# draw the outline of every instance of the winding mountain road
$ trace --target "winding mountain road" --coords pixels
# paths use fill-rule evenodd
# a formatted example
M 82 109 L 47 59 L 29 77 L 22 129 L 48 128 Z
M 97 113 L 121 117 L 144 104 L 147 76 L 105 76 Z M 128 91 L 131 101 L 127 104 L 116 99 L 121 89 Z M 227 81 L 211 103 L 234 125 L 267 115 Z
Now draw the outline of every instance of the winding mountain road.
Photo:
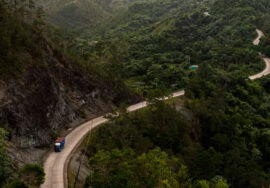
M 261 72 L 255 75 L 249 77 L 250 80 L 254 80 L 260 78 L 269 74 L 270 74 L 270 59 L 265 57 L 266 58 L 263 58 L 264 61 L 266 65 L 265 69 Z
M 261 72 L 257 74 L 253 75 L 249 77 L 250 80 L 254 80 L 258 78 L 260 78 L 266 75 L 270 74 L 270 59 L 261 55 L 261 56 L 264 61 L 266 66 L 264 70 Z M 253 45 L 258 46 L 260 42 L 260 40 L 264 35 L 264 33 L 260 30 L 257 29 L 256 32 L 257 30 L 258 37 L 253 41 Z
M 260 42 L 260 40 L 264 35 L 264 34 L 261 30 L 257 29 L 256 30 L 257 34 L 258 34 L 257 38 L 253 41 L 253 45 L 258 46 Z
M 44 168 L 46 175 L 45 181 L 41 188 L 62 188 L 67 187 L 67 164 L 73 151 L 77 148 L 88 133 L 94 128 L 109 121 L 103 116 L 96 118 L 85 123 L 76 128 L 66 136 L 66 145 L 64 149 L 59 153 L 51 152 L 48 156 L 44 164 Z M 266 64 L 266 69 L 260 73 L 249 77 L 252 80 L 259 78 L 270 73 L 270 58 L 263 58 Z M 128 107 L 127 111 L 130 112 L 146 107 L 148 105 L 146 101 Z M 258 36 L 253 42 L 254 45 L 258 45 L 262 36 L 263 36 L 263 32 L 257 29 Z M 186 91 L 182 90 L 172 94 L 172 97 L 176 97 L 183 96 Z M 168 99 L 167 96 L 164 100 Z

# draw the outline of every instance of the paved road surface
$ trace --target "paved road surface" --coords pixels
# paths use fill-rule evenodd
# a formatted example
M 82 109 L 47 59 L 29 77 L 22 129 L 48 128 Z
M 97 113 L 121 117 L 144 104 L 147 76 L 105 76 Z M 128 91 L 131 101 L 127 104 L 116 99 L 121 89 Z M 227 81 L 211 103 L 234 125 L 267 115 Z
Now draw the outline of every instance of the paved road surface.
M 262 31 L 258 29 L 256 29 L 256 33 L 257 31 L 258 36 L 253 42 L 254 45 L 258 46 L 260 42 L 260 40 L 264 35 Z
M 260 78 L 266 75 L 270 74 L 270 59 L 266 57 L 262 57 L 262 58 L 264 61 L 266 65 L 265 69 L 261 72 L 255 75 L 250 76 L 249 79 L 254 80 L 258 78 Z M 262 31 L 257 29 L 256 31 L 257 31 L 258 36 L 253 42 L 254 45 L 258 46 L 260 42 L 260 40 L 264 35 Z
M 66 142 L 65 147 L 61 152 L 57 153 L 53 152 L 49 155 L 44 164 L 44 168 L 46 175 L 45 181 L 41 188 L 63 188 L 68 186 L 65 186 L 67 178 L 67 174 L 66 165 L 73 150 L 77 148 L 83 139 L 89 132 L 92 129 L 108 121 L 107 119 L 106 119 L 102 116 L 89 121 L 81 125 L 75 129 L 66 136 Z M 129 113 L 130 112 L 143 108 L 147 106 L 147 102 L 142 102 L 131 106 L 127 109 Z M 183 90 L 173 93 L 172 97 L 176 97 L 183 96 L 185 92 Z M 167 97 L 163 99 L 168 99 Z
M 266 65 L 265 69 L 261 72 L 255 75 L 249 77 L 250 80 L 254 80 L 258 78 L 260 78 L 266 75 L 270 74 L 270 59 L 268 58 L 263 58 L 263 60 L 264 60 Z

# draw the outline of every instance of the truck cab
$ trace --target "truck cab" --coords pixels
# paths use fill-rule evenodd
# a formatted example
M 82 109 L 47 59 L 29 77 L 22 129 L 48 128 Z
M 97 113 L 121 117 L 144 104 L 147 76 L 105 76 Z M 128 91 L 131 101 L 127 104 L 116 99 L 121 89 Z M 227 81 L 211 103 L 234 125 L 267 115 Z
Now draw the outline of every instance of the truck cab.
M 65 138 L 63 137 L 58 138 L 55 142 L 54 147 L 55 152 L 62 152 L 60 151 L 64 148 L 65 142 Z

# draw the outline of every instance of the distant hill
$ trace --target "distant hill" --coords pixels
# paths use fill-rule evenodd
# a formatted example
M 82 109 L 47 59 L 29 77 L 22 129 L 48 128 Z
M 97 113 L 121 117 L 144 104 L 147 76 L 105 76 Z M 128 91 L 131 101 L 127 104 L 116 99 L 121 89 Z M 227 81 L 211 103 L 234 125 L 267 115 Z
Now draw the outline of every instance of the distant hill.
M 96 27 L 100 27 L 104 22 L 115 14 L 117 14 L 121 11 L 125 10 L 129 4 L 141 0 L 49 0 L 45 1 L 41 0 L 37 0 L 37 4 L 42 7 L 48 16 L 48 19 L 55 24 L 65 30 L 70 31 L 78 31 L 83 28 L 88 27 L 93 29 Z

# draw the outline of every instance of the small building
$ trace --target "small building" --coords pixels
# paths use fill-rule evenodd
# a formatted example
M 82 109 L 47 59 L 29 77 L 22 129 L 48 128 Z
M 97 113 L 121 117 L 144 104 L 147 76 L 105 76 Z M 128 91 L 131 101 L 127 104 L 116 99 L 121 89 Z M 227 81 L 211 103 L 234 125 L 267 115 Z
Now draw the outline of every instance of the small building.
M 199 68 L 199 66 L 197 65 L 193 65 L 188 68 L 191 70 L 195 70 Z

